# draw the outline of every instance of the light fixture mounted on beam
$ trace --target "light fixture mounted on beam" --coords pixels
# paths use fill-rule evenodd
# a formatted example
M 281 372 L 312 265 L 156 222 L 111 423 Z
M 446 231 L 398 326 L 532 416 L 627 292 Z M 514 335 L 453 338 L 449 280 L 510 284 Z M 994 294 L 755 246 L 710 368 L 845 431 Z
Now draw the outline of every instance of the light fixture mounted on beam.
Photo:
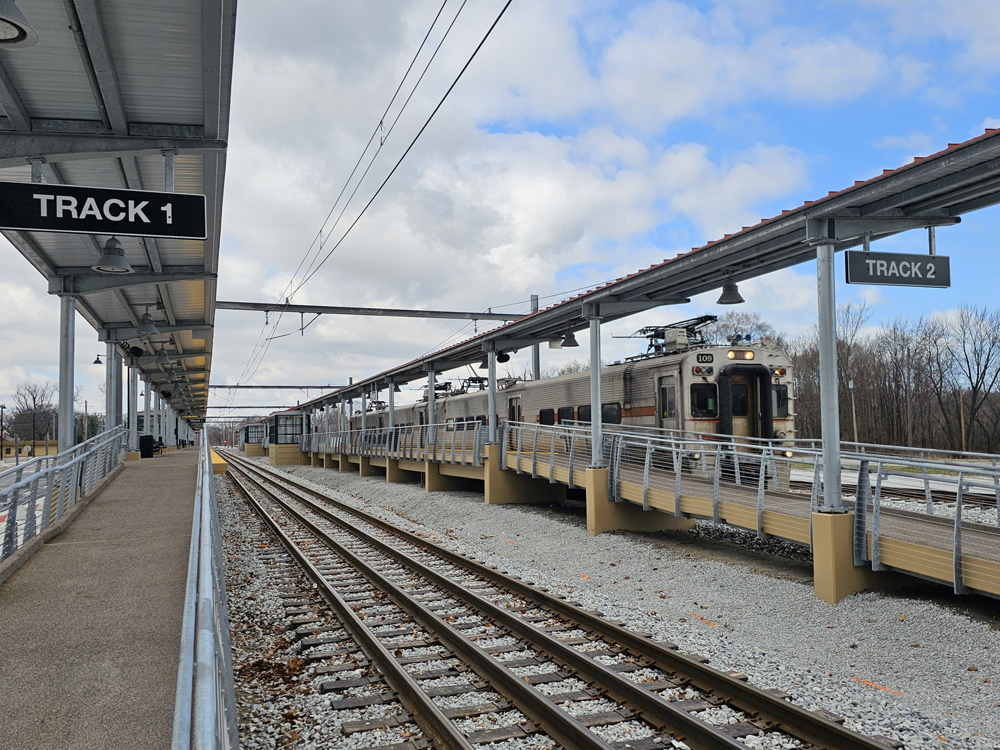
M 723 291 L 716 304 L 730 305 L 744 303 L 744 299 L 739 293 L 737 284 L 730 277 L 723 287 Z
M 111 237 L 105 243 L 102 256 L 91 268 L 100 273 L 118 275 L 135 273 L 133 269 L 125 258 L 125 249 L 119 240 L 115 237 Z
M 147 305 L 145 311 L 141 317 L 139 324 L 136 330 L 141 335 L 157 335 L 159 332 L 156 326 L 153 318 L 149 312 L 149 305 Z
M 15 4 L 14 0 L 0 0 L 0 47 L 7 49 L 32 46 L 38 42 L 38 35 Z
M 165 348 L 162 348 L 157 351 L 154 362 L 157 364 L 170 364 L 172 360 L 169 353 L 167 352 Z

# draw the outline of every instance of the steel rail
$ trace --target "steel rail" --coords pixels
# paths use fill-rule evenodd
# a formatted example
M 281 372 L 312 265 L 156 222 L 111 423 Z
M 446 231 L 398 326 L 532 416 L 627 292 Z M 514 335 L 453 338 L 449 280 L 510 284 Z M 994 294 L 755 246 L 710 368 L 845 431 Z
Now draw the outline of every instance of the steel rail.
M 466 660 L 477 674 L 487 680 L 493 688 L 505 696 L 516 708 L 538 724 L 540 728 L 563 745 L 573 748 L 596 750 L 612 750 L 611 746 L 580 723 L 576 718 L 533 690 L 521 679 L 410 595 L 321 529 L 282 499 L 260 484 L 258 479 L 257 488 L 266 494 L 326 545 L 367 578 L 372 584 L 386 593 L 393 602 L 442 642 L 446 647 Z M 340 527 L 353 533 L 359 531 L 341 523 Z M 423 570 L 416 570 L 422 575 L 429 577 Z M 310 508 L 322 513 L 322 509 Z
M 339 618 L 344 627 L 372 663 L 377 665 L 383 676 L 420 728 L 437 746 L 451 750 L 473 750 L 473 746 L 425 692 L 419 686 L 417 682 L 392 656 L 386 648 L 367 627 L 316 567 L 255 498 L 235 473 L 230 473 L 237 485 L 265 523 L 279 539 L 288 552 L 311 580 Z
M 393 558 L 400 564 L 432 582 L 473 610 L 503 625 L 519 638 L 547 656 L 572 668 L 582 677 L 641 715 L 649 723 L 696 748 L 737 750 L 746 746 L 656 694 L 563 642 L 425 565 L 409 557 L 399 550 L 339 518 L 327 509 L 307 498 L 296 497 L 300 502 L 349 533 Z M 282 500 L 268 492 L 273 499 L 284 507 L 327 544 L 333 547 L 353 565 L 367 570 L 366 574 L 379 586 L 395 587 L 383 577 Z M 475 646 L 467 647 L 467 640 L 456 631 L 456 635 L 477 666 L 492 667 L 494 660 Z M 541 724 L 543 729 L 555 735 L 550 725 L 532 715 L 539 703 L 536 692 L 530 691 L 530 705 L 516 704 L 519 709 Z M 550 717 L 564 724 L 576 724 L 575 718 L 544 700 L 541 705 L 550 706 L 558 715 Z M 451 630 L 445 623 L 428 612 L 433 631 Z M 518 679 L 501 666 L 500 675 L 506 683 L 518 684 Z M 396 595 L 408 599 L 406 593 L 398 590 Z M 280 488 L 288 494 L 297 495 L 286 488 Z M 593 732 L 583 729 L 591 737 L 596 738 Z M 609 747 L 599 739 L 599 747 Z M 592 743 L 583 746 L 594 747 Z
M 722 696 L 735 707 L 751 715 L 757 716 L 785 733 L 828 750 L 885 750 L 886 745 L 848 729 L 813 712 L 770 694 L 766 691 L 702 663 L 698 660 L 580 609 L 543 590 L 502 574 L 499 570 L 428 541 L 365 512 L 342 503 L 285 475 L 280 475 L 280 480 L 339 508 L 415 545 L 426 548 L 445 560 L 537 603 L 624 647 L 632 653 L 649 659 L 655 667 L 686 680 L 700 690 Z M 227 452 L 234 460 L 277 484 L 270 470 Z

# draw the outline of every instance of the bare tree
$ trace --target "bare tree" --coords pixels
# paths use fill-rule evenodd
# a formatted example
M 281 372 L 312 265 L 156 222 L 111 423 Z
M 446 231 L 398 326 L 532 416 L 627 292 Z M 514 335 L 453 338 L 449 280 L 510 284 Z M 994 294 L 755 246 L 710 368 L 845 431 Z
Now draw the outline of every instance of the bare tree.
M 707 342 L 713 344 L 724 344 L 737 335 L 745 336 L 749 335 L 752 341 L 759 341 L 767 344 L 782 351 L 787 351 L 788 345 L 783 336 L 757 312 L 729 311 L 715 322 L 710 324 L 703 329 L 703 334 Z
M 57 384 L 50 381 L 23 381 L 16 386 L 11 417 L 11 431 L 31 441 L 42 439 L 47 435 L 52 435 L 55 422 L 56 411 L 51 400 L 57 389 Z
M 542 379 L 557 377 L 563 375 L 585 372 L 590 372 L 589 362 L 573 359 L 559 366 L 548 368 L 541 373 Z

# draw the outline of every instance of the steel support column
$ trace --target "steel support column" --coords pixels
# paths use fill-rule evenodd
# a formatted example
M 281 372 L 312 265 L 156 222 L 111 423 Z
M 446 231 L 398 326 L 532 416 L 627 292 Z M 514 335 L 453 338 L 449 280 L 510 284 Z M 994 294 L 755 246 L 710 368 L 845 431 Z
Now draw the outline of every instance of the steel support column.
M 154 435 L 152 424 L 153 426 L 151 410 L 152 387 L 150 382 L 145 381 L 143 388 L 144 393 L 143 428 L 143 434 L 148 435 Z
M 541 379 L 540 372 L 540 344 L 534 344 L 531 348 L 532 374 L 532 379 L 536 381 Z M 537 293 L 530 296 L 531 313 L 537 313 L 539 308 L 539 299 Z
M 61 296 L 60 302 L 59 394 L 58 411 L 58 452 L 67 450 L 75 445 L 74 400 L 75 317 L 76 309 L 75 296 Z
M 105 389 L 105 410 L 104 429 L 105 431 L 113 429 L 115 420 L 114 410 L 116 386 L 114 377 L 115 351 L 116 346 L 114 342 L 108 341 L 106 345 L 105 370 L 106 370 Z
M 822 244 L 817 249 L 818 317 L 821 429 L 823 445 L 823 498 L 821 510 L 841 512 L 846 510 L 842 497 L 841 484 L 841 467 L 836 327 L 836 312 L 834 266 L 834 245 Z
M 123 393 L 123 358 L 117 346 L 114 349 L 114 357 L 113 372 L 115 385 L 114 398 L 114 420 L 113 427 L 124 425 Z
M 436 374 L 432 369 L 427 374 L 428 379 L 427 383 L 428 393 L 427 421 L 428 429 L 428 443 L 433 445 L 434 441 L 433 427 L 436 419 L 435 409 L 436 403 Z
M 395 383 L 390 382 L 388 386 L 388 427 L 390 430 L 394 428 L 395 424 L 395 417 L 394 413 L 395 405 L 394 401 Z
M 496 444 L 498 440 L 497 394 L 496 389 L 496 351 L 488 351 L 488 418 L 489 432 L 488 439 L 490 444 Z
M 592 453 L 591 468 L 603 468 L 602 431 L 601 364 L 601 322 L 600 317 L 596 316 L 590 318 L 590 373 Z
M 363 392 L 361 395 L 361 429 L 363 433 L 367 428 L 367 394 Z
M 138 383 L 138 368 L 130 366 L 129 370 L 130 376 L 129 380 L 128 403 L 128 427 L 129 431 L 128 448 L 131 452 L 138 450 Z

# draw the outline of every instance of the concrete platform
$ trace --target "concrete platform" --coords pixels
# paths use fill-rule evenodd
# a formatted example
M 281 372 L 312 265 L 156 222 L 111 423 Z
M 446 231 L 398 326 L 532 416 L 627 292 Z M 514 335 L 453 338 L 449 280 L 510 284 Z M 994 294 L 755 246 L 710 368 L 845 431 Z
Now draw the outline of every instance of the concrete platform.
M 3 716 L 0 748 L 169 748 L 170 744 L 187 562 L 196 483 L 197 449 L 189 449 L 126 464 L 124 469 L 64 533 L 50 541 L 0 587 L 0 643 L 5 655 L 0 661 L 0 712 Z

